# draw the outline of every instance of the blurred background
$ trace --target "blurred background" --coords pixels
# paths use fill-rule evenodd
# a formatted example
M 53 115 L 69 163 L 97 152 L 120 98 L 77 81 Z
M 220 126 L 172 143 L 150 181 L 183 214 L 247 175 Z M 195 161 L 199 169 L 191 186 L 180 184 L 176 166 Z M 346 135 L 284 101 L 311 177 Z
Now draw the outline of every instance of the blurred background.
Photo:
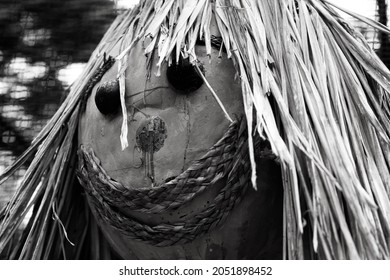
M 0 0 L 0 174 L 23 152 L 57 109 L 66 95 L 68 87 L 78 76 L 113 19 L 125 9 L 134 5 L 137 0 L 24 0 Z M 388 20 L 387 0 L 331 0 L 336 4 L 379 21 L 387 26 Z M 366 38 L 386 64 L 390 66 L 390 58 L 389 39 L 387 35 L 378 33 L 363 23 L 346 16 L 351 22 Z M 0 210 L 15 190 L 17 183 L 26 171 L 22 169 L 0 187 Z

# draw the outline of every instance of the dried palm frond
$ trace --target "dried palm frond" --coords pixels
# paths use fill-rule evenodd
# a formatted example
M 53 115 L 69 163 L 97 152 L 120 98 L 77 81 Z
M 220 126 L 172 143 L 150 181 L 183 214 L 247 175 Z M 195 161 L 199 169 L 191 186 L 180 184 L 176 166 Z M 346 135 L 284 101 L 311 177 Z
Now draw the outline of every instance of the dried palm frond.
M 232 59 L 240 78 L 247 122 L 252 166 L 252 183 L 256 183 L 255 165 L 252 136 L 256 133 L 270 142 L 273 152 L 280 158 L 284 183 L 285 257 L 290 259 L 305 258 L 338 259 L 390 259 L 390 155 L 389 151 L 390 123 L 389 97 L 390 89 L 390 73 L 361 36 L 347 25 L 326 1 L 314 0 L 163 0 L 157 1 L 145 0 L 133 10 L 119 17 L 113 24 L 93 54 L 84 72 L 57 113 L 18 161 L 0 176 L 0 184 L 29 158 L 35 156 L 18 190 L 6 209 L 0 229 L 0 252 L 5 250 L 29 209 L 34 209 L 29 223 L 20 239 L 23 244 L 12 252 L 13 258 L 44 258 L 58 256 L 67 239 L 65 231 L 72 222 L 68 213 L 75 206 L 68 200 L 73 190 L 76 142 L 75 135 L 82 98 L 89 79 L 103 61 L 103 54 L 111 49 L 117 42 L 121 42 L 122 50 L 118 58 L 118 73 L 124 118 L 121 134 L 122 149 L 127 146 L 127 116 L 124 104 L 125 82 L 125 71 L 131 62 L 127 58 L 136 42 L 143 41 L 145 45 L 145 54 L 158 56 L 157 70 L 164 63 L 178 61 L 180 54 L 197 63 L 195 46 L 198 39 L 204 40 L 208 53 L 211 57 L 211 22 L 215 21 L 221 35 L 227 58 Z M 379 24 L 355 15 L 385 33 L 390 31 Z M 76 247 L 81 248 L 86 235 L 84 231 L 77 242 Z M 144 75 L 150 75 L 150 69 Z

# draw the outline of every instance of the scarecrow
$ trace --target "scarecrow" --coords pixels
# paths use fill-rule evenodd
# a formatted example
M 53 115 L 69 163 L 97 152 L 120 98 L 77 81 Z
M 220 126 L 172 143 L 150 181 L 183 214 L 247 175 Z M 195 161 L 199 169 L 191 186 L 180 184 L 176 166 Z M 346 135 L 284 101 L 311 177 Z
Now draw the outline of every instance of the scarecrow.
M 389 105 L 390 73 L 361 36 L 344 22 L 328 2 L 317 0 L 179 0 L 144 1 L 116 19 L 96 49 L 80 78 L 72 85 L 69 95 L 58 111 L 20 158 L 1 175 L 0 184 L 31 158 L 28 169 L 15 195 L 0 215 L 0 252 L 10 259 L 106 259 L 110 258 L 143 259 L 384 259 L 390 258 L 390 110 Z M 389 31 L 379 24 L 354 15 L 384 32 Z

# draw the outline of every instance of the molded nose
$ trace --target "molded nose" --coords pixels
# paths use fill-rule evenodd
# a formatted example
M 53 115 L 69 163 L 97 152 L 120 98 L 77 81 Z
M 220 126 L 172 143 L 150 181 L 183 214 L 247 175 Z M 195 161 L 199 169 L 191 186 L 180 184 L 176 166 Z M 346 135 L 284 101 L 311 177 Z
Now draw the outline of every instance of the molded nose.
M 141 124 L 137 130 L 136 136 L 136 140 L 138 147 L 140 147 L 142 151 L 147 152 L 156 152 L 161 149 L 164 144 L 164 142 L 167 137 L 167 130 L 165 122 L 161 118 L 157 116 L 152 117 L 147 119 Z

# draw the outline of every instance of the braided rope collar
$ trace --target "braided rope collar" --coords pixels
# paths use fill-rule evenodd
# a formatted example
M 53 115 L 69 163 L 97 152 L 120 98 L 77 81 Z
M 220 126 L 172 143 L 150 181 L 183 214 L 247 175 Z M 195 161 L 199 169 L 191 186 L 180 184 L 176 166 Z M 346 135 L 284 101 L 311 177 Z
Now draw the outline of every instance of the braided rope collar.
M 78 178 L 89 197 L 90 202 L 95 209 L 99 219 L 116 229 L 126 236 L 157 246 L 168 246 L 187 243 L 221 225 L 235 205 L 239 203 L 245 191 L 250 184 L 250 166 L 247 148 L 247 139 L 244 122 L 235 121 L 228 129 L 223 137 L 202 157 L 198 160 L 193 162 L 189 168 L 174 179 L 155 188 L 145 188 L 137 189 L 126 187 L 109 177 L 102 167 L 99 160 L 94 154 L 92 149 L 81 146 L 78 152 L 79 158 Z M 186 205 L 201 193 L 218 183 L 223 183 L 217 194 L 206 207 L 176 222 L 152 225 L 125 214 L 123 210 L 131 210 L 143 213 L 152 213 L 163 214 Z

